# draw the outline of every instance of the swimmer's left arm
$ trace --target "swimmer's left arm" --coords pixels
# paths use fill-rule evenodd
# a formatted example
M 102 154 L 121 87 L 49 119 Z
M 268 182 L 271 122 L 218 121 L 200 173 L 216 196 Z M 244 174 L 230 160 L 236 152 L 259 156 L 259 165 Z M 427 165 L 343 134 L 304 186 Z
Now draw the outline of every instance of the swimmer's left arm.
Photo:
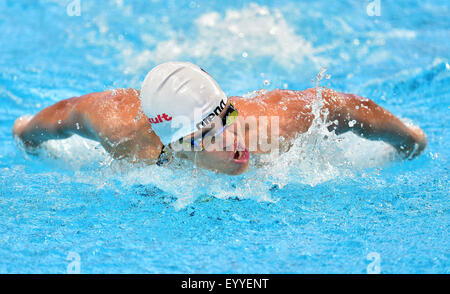
M 427 144 L 426 136 L 420 128 L 412 126 L 412 127 L 406 125 L 398 118 L 390 112 L 369 99 L 352 94 L 339 93 L 327 89 L 324 94 L 324 97 L 331 110 L 331 115 L 330 120 L 338 123 L 332 125 L 330 129 L 335 129 L 336 133 L 344 133 L 348 131 L 352 131 L 358 135 L 371 140 L 381 140 L 390 144 L 406 157 L 414 157 L 420 154 L 425 148 Z

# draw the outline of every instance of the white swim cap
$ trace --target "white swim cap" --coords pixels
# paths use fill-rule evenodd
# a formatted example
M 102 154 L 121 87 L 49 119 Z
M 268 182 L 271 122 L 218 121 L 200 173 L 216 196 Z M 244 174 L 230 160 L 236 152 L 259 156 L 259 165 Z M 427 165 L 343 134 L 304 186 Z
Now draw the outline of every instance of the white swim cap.
M 207 73 L 199 67 L 191 63 L 183 62 L 169 62 L 157 66 L 150 71 L 146 77 L 142 85 L 140 100 L 143 111 L 150 121 L 152 128 L 159 137 L 165 146 L 204 127 L 210 123 L 216 116 L 220 114 L 227 104 L 227 97 L 214 79 Z

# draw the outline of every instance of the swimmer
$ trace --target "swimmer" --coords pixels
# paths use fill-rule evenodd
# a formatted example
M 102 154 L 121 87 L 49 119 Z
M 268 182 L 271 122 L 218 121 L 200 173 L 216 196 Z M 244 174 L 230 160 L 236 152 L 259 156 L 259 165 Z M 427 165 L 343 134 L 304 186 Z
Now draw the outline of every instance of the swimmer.
M 263 119 L 275 117 L 278 124 L 276 132 L 281 139 L 277 142 L 279 150 L 287 150 L 297 136 L 308 131 L 314 119 L 313 105 L 317 100 L 317 88 L 302 91 L 276 90 L 261 93 L 252 98 L 227 97 L 212 77 L 202 69 L 194 64 L 181 62 L 168 62 L 155 67 L 146 77 L 141 89 L 122 89 L 89 94 L 64 100 L 44 109 L 34 116 L 28 116 L 17 119 L 13 127 L 13 136 L 22 142 L 27 151 L 31 153 L 47 140 L 68 138 L 75 134 L 99 142 L 113 158 L 143 164 L 169 165 L 173 157 L 194 161 L 197 166 L 218 172 L 233 175 L 241 174 L 248 169 L 251 154 L 270 152 L 260 144 L 258 128 L 267 128 L 264 133 L 269 134 L 274 131 L 271 124 L 263 124 Z M 327 111 L 326 119 L 330 124 L 327 129 L 339 135 L 350 131 L 368 140 L 381 140 L 391 145 L 405 158 L 410 159 L 419 155 L 427 145 L 426 136 L 420 128 L 408 126 L 390 112 L 366 98 L 322 88 L 322 109 Z M 251 119 L 256 120 L 256 124 L 248 124 Z

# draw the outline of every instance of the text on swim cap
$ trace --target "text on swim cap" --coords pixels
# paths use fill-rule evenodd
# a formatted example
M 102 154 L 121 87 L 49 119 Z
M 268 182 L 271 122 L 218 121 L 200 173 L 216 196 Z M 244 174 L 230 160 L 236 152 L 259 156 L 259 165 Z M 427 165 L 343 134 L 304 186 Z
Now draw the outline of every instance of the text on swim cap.
M 155 124 L 162 123 L 164 118 L 165 121 L 171 121 L 172 119 L 172 117 L 170 117 L 165 113 L 161 114 L 163 115 L 158 115 L 157 117 L 153 118 L 149 118 L 149 121 L 151 124 Z
M 222 112 L 226 105 L 226 104 L 223 99 L 220 104 L 216 107 L 214 111 L 212 112 L 201 122 L 196 125 L 197 129 L 201 129 L 207 126 L 215 117 L 220 115 L 221 111 Z

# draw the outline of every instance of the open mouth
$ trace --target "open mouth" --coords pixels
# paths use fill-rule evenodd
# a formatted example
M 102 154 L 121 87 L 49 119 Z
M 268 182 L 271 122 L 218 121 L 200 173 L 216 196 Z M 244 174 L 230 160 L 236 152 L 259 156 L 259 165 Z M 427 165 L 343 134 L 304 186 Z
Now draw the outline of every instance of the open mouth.
M 234 154 L 233 159 L 235 163 L 246 163 L 249 159 L 249 152 L 245 147 L 245 150 L 243 151 L 236 151 Z

